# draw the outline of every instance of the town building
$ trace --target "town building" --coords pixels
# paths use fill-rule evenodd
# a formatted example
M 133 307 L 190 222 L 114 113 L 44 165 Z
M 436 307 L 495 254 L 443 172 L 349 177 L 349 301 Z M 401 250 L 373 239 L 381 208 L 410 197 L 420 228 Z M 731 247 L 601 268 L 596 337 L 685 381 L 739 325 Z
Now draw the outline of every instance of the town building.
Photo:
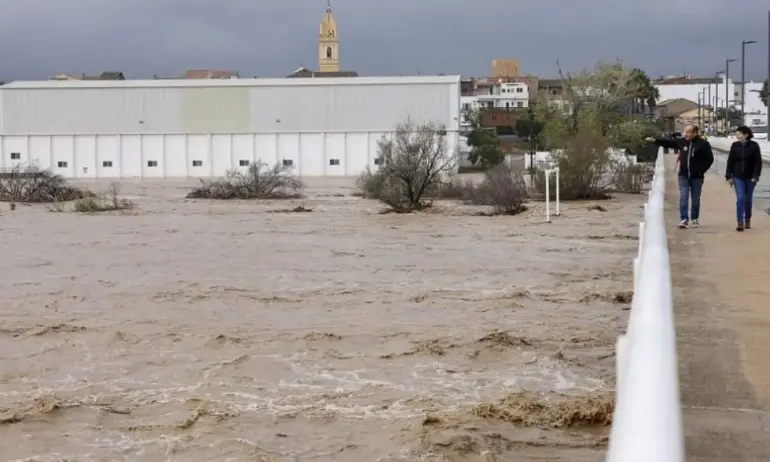
M 762 87 L 762 82 L 746 82 L 745 108 L 742 108 L 742 91 L 744 84 L 724 77 L 724 73 L 714 77 L 703 78 L 686 75 L 663 77 L 657 79 L 653 82 L 660 95 L 660 101 L 669 101 L 685 99 L 703 107 L 701 111 L 713 108 L 714 112 L 719 116 L 719 109 L 729 108 L 744 112 L 744 124 L 750 126 L 759 137 L 767 137 L 767 109 L 761 101 L 759 93 Z

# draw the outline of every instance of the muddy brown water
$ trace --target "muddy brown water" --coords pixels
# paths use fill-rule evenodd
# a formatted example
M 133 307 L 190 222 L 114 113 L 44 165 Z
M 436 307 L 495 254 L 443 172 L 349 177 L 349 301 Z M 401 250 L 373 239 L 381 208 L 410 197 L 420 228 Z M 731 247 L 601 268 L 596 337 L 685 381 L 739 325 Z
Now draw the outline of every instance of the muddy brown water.
M 605 448 L 612 400 L 615 337 L 625 326 L 642 196 L 624 196 L 601 204 L 607 211 L 592 210 L 589 203 L 563 204 L 563 216 L 544 224 L 542 203 L 519 217 L 470 217 L 471 209 L 447 203 L 434 212 L 416 215 L 379 215 L 379 204 L 351 196 L 354 188 L 349 180 L 317 180 L 309 185 L 307 199 L 290 203 L 184 200 L 189 183 L 123 183 L 121 193 L 138 204 L 134 213 L 90 215 L 51 212 L 46 205 L 3 207 L 0 225 L 2 307 L 0 317 L 0 455 L 8 461 L 474 461 L 599 461 Z M 299 205 L 314 209 L 311 213 L 266 213 Z

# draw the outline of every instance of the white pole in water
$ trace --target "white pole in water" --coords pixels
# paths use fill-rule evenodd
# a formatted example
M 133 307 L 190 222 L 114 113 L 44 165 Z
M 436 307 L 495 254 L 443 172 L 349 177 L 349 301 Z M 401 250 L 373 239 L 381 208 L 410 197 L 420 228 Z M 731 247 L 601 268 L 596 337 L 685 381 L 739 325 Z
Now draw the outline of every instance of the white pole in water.
M 545 180 L 545 191 L 546 213 L 546 222 L 551 222 L 550 215 L 550 170 L 544 170 Z
M 559 175 L 560 171 L 559 167 L 557 167 L 553 170 L 555 171 L 556 191 L 556 216 L 560 216 L 560 186 Z

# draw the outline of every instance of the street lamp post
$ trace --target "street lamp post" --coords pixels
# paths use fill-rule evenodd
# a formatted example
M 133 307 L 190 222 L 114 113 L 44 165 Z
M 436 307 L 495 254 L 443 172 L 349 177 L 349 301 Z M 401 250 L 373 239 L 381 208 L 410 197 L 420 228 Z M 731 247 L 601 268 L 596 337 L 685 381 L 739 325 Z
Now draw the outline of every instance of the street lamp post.
M 725 116 L 724 114 L 725 120 L 725 131 L 729 130 L 729 103 L 730 99 L 729 94 L 729 75 L 730 63 L 737 61 L 737 59 L 726 59 L 725 64 L 726 64 L 725 71 Z
M 749 41 L 742 41 L 741 53 L 741 112 L 745 123 L 745 96 L 746 92 L 745 79 L 745 52 L 746 46 L 752 44 L 756 44 L 757 42 L 753 40 Z
M 712 104 L 711 89 L 711 85 L 712 85 L 711 81 L 709 81 L 708 88 L 708 98 L 705 107 L 707 112 L 711 108 L 711 114 L 707 113 L 709 112 L 704 113 L 706 114 L 706 118 L 710 128 L 711 124 L 713 121 L 713 109 L 711 105 Z
M 715 76 L 715 85 L 714 98 L 712 104 L 712 117 L 714 122 L 714 126 L 715 130 L 718 130 L 718 118 L 716 112 L 717 107 L 718 109 L 719 93 L 719 88 L 718 90 L 719 82 L 720 72 L 717 72 Z
M 702 110 L 702 96 L 703 90 L 699 91 L 697 96 L 698 102 L 698 111 L 697 113 L 698 127 L 701 128 Z

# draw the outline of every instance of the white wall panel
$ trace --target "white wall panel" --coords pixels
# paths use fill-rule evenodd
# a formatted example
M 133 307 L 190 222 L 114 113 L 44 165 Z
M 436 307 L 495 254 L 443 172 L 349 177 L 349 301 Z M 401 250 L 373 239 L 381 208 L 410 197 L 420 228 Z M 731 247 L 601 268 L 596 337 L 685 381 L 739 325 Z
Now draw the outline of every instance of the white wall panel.
M 460 103 L 459 84 L 449 83 L 389 83 L 378 85 L 330 85 L 257 87 L 251 89 L 251 112 L 252 130 L 259 133 L 272 132 L 283 133 L 287 132 L 384 131 L 393 130 L 397 124 L 410 118 L 417 123 L 432 121 L 444 124 L 449 129 L 459 125 L 458 117 Z
M 49 136 L 30 136 L 28 144 L 29 146 L 29 164 L 37 166 L 42 169 L 50 169 L 52 165 L 52 138 Z
M 168 178 L 183 178 L 188 176 L 188 169 L 197 168 L 205 168 L 205 165 L 200 167 L 192 167 L 192 161 L 186 160 L 187 148 L 186 143 L 188 138 L 183 135 L 168 135 L 164 137 L 164 160 L 165 164 L 164 173 Z
M 138 178 L 142 177 L 143 171 L 143 163 L 142 144 L 141 136 L 137 135 L 122 135 L 120 138 L 121 164 L 121 170 L 124 178 Z
M 141 140 L 142 164 L 143 178 L 163 178 L 165 166 L 164 157 L 164 140 L 162 135 L 142 135 Z
M 294 171 L 303 176 L 319 176 L 324 175 L 326 160 L 323 152 L 324 146 L 324 134 L 300 134 L 299 168 Z
M 206 135 L 190 135 L 187 139 L 187 158 L 191 166 L 193 161 L 202 161 L 202 166 L 194 168 L 191 167 L 189 171 L 191 177 L 210 177 L 212 170 L 212 159 L 210 149 L 211 136 Z
M 5 114 L 15 114 L 11 118 L 5 117 L 4 132 L 10 134 L 120 134 L 174 132 L 182 132 L 180 112 L 182 89 L 146 88 L 100 88 L 16 89 L 0 87 L 4 103 L 2 108 Z
M 292 165 L 294 173 L 301 175 L 302 173 L 300 162 L 300 135 L 291 133 L 293 134 L 279 134 L 277 137 L 277 142 L 278 162 L 285 164 L 285 162 L 290 161 Z
M 97 158 L 95 170 L 97 178 L 118 178 L 122 176 L 120 168 L 120 141 L 118 136 L 114 135 L 98 135 L 96 138 L 96 150 Z
M 375 169 L 378 167 L 375 163 L 375 159 L 377 159 L 380 155 L 379 142 L 384 139 L 389 141 L 392 137 L 392 133 L 388 132 L 376 132 L 369 134 L 368 145 L 367 157 L 365 161 L 370 168 Z
M 345 135 L 344 133 L 329 133 L 324 136 L 324 163 L 326 175 L 331 176 L 343 176 L 347 174 Z M 338 161 L 339 165 L 330 165 L 333 160 Z
M 212 176 L 224 176 L 231 167 L 232 147 L 231 149 L 232 136 L 228 134 L 229 135 L 212 135 L 211 140 Z
M 278 136 L 274 134 L 257 134 L 255 137 L 255 151 L 256 160 L 266 163 L 272 166 L 279 160 L 277 141 L 278 141 Z
M 96 163 L 97 159 L 96 148 L 96 136 L 90 135 L 78 135 L 74 137 L 74 148 L 75 160 L 74 165 L 76 178 L 96 178 Z
M 369 146 L 368 133 L 349 133 L 346 135 L 345 146 L 347 169 L 349 175 L 356 175 L 365 170 L 367 166 L 367 158 Z
M 249 167 L 239 165 L 241 160 L 247 160 L 249 164 L 256 162 L 255 155 L 255 136 L 252 134 L 237 134 L 233 136 L 231 159 L 231 169 L 236 169 L 245 170 Z
M 4 136 L 2 140 L 2 147 L 3 167 L 12 168 L 21 165 L 28 165 L 30 162 L 30 155 L 27 143 L 27 137 L 19 136 Z M 18 159 L 14 159 L 13 157 L 19 157 Z
M 74 154 L 75 142 L 73 136 L 53 136 L 51 139 L 52 158 L 53 160 L 51 168 L 52 172 L 70 178 L 75 178 L 75 152 Z

